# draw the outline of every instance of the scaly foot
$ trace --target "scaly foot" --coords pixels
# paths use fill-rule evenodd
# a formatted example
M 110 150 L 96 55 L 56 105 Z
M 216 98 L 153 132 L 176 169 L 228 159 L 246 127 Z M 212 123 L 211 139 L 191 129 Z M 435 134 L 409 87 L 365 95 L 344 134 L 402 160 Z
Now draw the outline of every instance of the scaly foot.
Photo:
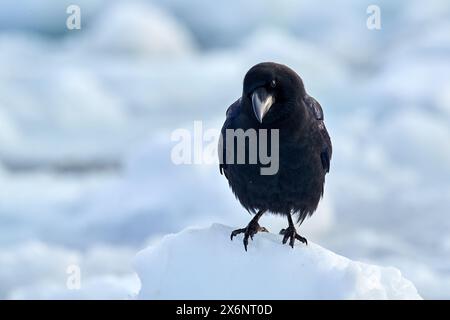
M 282 229 L 280 232 L 281 235 L 284 235 L 282 243 L 285 244 L 286 244 L 288 239 L 289 239 L 289 244 L 293 249 L 294 247 L 295 239 L 296 239 L 303 243 L 307 245 L 308 244 L 307 239 L 299 235 L 296 230 L 294 226 L 290 226 L 286 229 Z
M 261 232 L 268 232 L 268 231 L 265 227 L 261 227 L 258 222 L 252 219 L 246 228 L 238 229 L 234 230 L 231 234 L 230 236 L 231 240 L 237 235 L 241 233 L 244 233 L 243 243 L 244 245 L 245 251 L 247 251 L 248 241 L 249 236 L 253 241 L 253 237 L 256 233 Z

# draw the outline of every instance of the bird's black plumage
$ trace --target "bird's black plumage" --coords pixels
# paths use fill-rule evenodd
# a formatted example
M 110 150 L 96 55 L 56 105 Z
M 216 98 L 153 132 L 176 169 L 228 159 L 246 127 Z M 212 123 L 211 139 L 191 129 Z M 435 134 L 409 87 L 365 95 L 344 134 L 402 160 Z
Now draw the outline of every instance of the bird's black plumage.
M 244 244 L 247 250 L 248 237 L 265 228 L 259 227 L 258 219 L 265 212 L 288 216 L 289 226 L 284 232 L 283 244 L 289 239 L 292 247 L 296 238 L 306 243 L 306 240 L 298 235 L 292 223 L 291 215 L 295 215 L 299 224 L 316 210 L 324 189 L 325 175 L 329 172 L 332 149 L 331 141 L 325 126 L 322 107 L 315 99 L 306 93 L 302 79 L 291 69 L 284 65 L 267 62 L 255 65 L 245 75 L 242 96 L 227 109 L 225 122 L 222 129 L 222 138 L 219 150 L 224 156 L 228 152 L 225 140 L 227 129 L 265 129 L 269 130 L 278 129 L 279 135 L 279 168 L 277 173 L 272 175 L 261 175 L 260 168 L 264 166 L 259 161 L 255 164 L 220 163 L 220 171 L 225 175 L 233 192 L 242 205 L 251 213 L 258 213 L 246 228 L 236 230 L 231 237 L 241 232 L 245 233 Z M 255 100 L 255 92 L 267 100 L 268 95 L 273 99 L 263 105 L 260 100 Z

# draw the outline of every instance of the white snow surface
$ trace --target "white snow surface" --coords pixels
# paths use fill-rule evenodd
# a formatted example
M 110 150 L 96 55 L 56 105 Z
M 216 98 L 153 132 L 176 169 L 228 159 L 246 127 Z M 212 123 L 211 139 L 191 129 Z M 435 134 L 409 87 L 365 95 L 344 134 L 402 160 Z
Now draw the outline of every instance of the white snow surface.
M 135 259 L 135 268 L 141 281 L 140 299 L 421 299 L 414 285 L 402 276 L 398 269 L 391 267 L 381 267 L 350 260 L 311 242 L 306 246 L 299 243 L 293 248 L 281 243 L 281 236 L 271 233 L 258 233 L 249 244 L 248 252 L 244 252 L 241 235 L 230 241 L 229 236 L 233 228 L 214 223 L 210 228 L 188 228 L 179 233 L 166 236 L 157 243 L 140 252 Z

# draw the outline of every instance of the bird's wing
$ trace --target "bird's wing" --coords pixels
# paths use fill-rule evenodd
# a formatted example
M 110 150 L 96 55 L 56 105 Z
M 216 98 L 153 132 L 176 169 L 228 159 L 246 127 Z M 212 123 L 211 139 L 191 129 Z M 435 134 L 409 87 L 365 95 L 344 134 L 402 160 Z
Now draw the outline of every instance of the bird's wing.
M 226 119 L 223 126 L 221 130 L 221 138 L 219 142 L 218 153 L 219 151 L 219 159 L 222 161 L 219 165 L 219 170 L 222 175 L 224 172 L 226 177 L 226 165 L 225 161 L 226 157 L 226 148 L 225 135 L 226 129 L 230 128 L 231 122 L 239 115 L 241 108 L 241 98 L 237 99 L 232 105 L 230 105 L 226 112 Z
M 322 148 L 320 156 L 323 168 L 327 174 L 330 169 L 330 162 L 332 154 L 332 145 L 331 140 L 324 123 L 324 117 L 322 108 L 319 102 L 312 97 L 307 94 L 304 99 L 306 105 L 309 110 L 314 116 L 317 122 L 317 126 L 319 130 L 322 142 Z
M 230 119 L 230 120 L 235 118 L 240 112 L 241 106 L 241 97 L 234 102 L 234 103 L 229 106 L 226 112 L 226 121 Z

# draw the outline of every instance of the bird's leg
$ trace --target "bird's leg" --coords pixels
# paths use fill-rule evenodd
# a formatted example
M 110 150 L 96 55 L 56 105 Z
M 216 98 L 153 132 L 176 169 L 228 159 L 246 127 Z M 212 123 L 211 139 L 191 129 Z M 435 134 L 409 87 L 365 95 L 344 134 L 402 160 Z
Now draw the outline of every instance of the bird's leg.
M 282 229 L 280 232 L 281 235 L 284 235 L 282 242 L 284 244 L 286 243 L 289 238 L 289 244 L 292 248 L 294 247 L 295 239 L 296 239 L 307 245 L 307 239 L 299 235 L 296 230 L 290 213 L 288 215 L 288 219 L 289 225 L 287 229 Z
M 260 210 L 252 219 L 247 226 L 247 227 L 241 229 L 237 229 L 232 232 L 230 237 L 233 241 L 233 237 L 241 233 L 244 233 L 244 237 L 243 241 L 245 250 L 247 251 L 248 241 L 249 236 L 253 241 L 253 236 L 258 232 L 268 232 L 268 231 L 265 227 L 261 227 L 258 222 L 261 217 L 266 210 Z

